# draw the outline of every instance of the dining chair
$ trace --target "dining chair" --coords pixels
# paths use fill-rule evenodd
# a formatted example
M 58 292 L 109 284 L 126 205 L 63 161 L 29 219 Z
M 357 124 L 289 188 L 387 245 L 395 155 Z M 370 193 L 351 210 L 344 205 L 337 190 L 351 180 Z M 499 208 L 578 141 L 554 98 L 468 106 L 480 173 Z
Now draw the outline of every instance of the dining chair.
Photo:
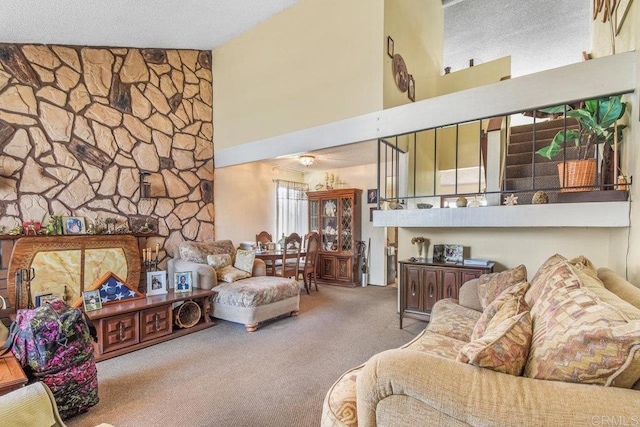
M 266 231 L 261 231 L 260 233 L 256 234 L 256 245 L 259 246 L 265 247 L 266 243 L 270 243 L 273 242 L 272 237 L 272 235 Z
M 298 274 L 302 274 L 306 291 L 308 295 L 313 280 L 316 291 L 318 291 L 317 278 L 317 266 L 318 258 L 321 242 L 320 235 L 316 232 L 310 232 L 305 237 L 305 252 L 306 254 L 298 270 Z
M 302 247 L 302 238 L 296 233 L 292 233 L 286 237 L 282 253 L 281 265 L 276 268 L 276 276 L 297 278 L 300 260 L 300 256 Z

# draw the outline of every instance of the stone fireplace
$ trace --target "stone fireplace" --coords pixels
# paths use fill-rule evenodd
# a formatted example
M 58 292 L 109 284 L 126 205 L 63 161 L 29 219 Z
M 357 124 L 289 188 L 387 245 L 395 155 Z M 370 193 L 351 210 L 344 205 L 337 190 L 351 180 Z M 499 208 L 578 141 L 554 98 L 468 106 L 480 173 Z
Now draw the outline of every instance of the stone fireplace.
M 88 224 L 111 217 L 120 225 L 129 223 L 130 218 L 148 218 L 157 225 L 157 238 L 150 244 L 160 243 L 162 261 L 184 240 L 204 240 L 214 238 L 213 179 L 212 76 L 210 51 L 162 49 L 116 48 L 23 44 L 0 44 L 0 223 L 4 233 L 28 220 L 43 221 L 46 214 L 84 217 Z M 141 173 L 147 173 L 151 197 L 142 199 L 139 190 Z

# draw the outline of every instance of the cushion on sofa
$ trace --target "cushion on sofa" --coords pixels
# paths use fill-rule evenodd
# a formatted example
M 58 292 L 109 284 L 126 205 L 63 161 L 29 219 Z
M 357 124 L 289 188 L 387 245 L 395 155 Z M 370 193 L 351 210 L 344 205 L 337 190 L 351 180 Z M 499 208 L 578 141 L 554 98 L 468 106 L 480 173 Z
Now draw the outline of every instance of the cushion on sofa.
M 610 303 L 602 300 L 588 286 L 597 289 L 598 284 L 584 284 L 576 271 L 580 269 L 566 261 L 561 261 L 545 272 L 548 282 L 544 287 L 544 291 L 536 299 L 531 311 L 533 326 L 533 338 L 527 363 L 523 375 L 532 378 L 631 388 L 640 376 L 640 358 L 636 356 L 640 351 L 640 320 L 630 318 L 621 310 Z
M 229 265 L 222 268 L 216 269 L 216 274 L 218 281 L 220 281 L 228 283 L 232 283 L 239 280 L 251 277 L 251 273 L 235 268 L 234 266 Z
M 547 259 L 539 268 L 530 282 L 531 285 L 525 297 L 525 302 L 531 307 L 533 307 L 534 303 L 542 293 L 548 281 L 550 275 L 554 272 L 558 263 L 568 260 L 565 257 L 559 254 L 555 254 Z
M 221 241 L 204 242 L 185 241 L 179 244 L 179 250 L 180 258 L 191 262 L 207 264 L 207 255 L 224 254 L 230 254 L 233 261 L 235 254 L 235 249 L 231 240 L 219 240 Z
M 524 301 L 524 296 L 529 287 L 529 283 L 525 281 L 517 284 L 505 290 L 486 308 L 474 326 L 473 331 L 469 340 L 476 340 L 482 338 L 489 326 L 490 322 L 494 321 L 499 323 L 510 317 L 529 310 L 528 306 Z
M 437 301 L 432 308 L 430 319 L 427 329 L 431 332 L 466 342 L 470 340 L 471 333 L 481 313 L 475 310 L 461 306 L 453 299 L 445 299 Z
M 499 273 L 482 274 L 478 279 L 478 292 L 483 310 L 506 289 L 516 284 L 527 280 L 527 273 L 525 265 L 520 265 L 516 267 Z
M 235 262 L 234 263 L 234 267 L 238 269 L 246 272 L 251 274 L 252 272 L 254 262 L 255 258 L 255 251 L 249 250 L 238 249 L 236 252 Z
M 516 314 L 508 304 L 502 307 L 490 322 L 483 336 L 464 345 L 456 357 L 458 361 L 516 376 L 520 375 L 526 363 L 532 336 L 532 325 L 529 311 Z
M 216 269 L 220 269 L 231 265 L 231 255 L 227 254 L 221 254 L 213 255 L 209 254 L 207 257 L 207 264 Z

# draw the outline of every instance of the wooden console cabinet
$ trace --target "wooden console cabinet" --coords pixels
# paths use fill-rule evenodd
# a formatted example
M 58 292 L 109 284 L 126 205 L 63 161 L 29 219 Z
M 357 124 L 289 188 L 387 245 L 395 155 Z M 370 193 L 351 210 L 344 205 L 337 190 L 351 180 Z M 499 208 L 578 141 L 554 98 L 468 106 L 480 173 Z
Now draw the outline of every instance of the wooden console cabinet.
M 486 267 L 470 267 L 459 264 L 451 264 L 432 262 L 424 259 L 415 261 L 405 260 L 400 262 L 400 305 L 399 322 L 401 330 L 404 316 L 413 317 L 428 321 L 432 307 L 438 300 L 446 298 L 457 298 L 460 287 L 466 282 L 483 274 L 491 273 L 494 267 L 493 263 Z
M 174 293 L 173 289 L 164 295 L 146 296 L 146 298 L 105 305 L 102 309 L 88 312 L 88 316 L 93 322 L 97 331 L 98 341 L 95 345 L 96 351 L 96 362 L 146 347 L 210 327 L 215 325 L 208 315 L 211 309 L 210 298 L 215 292 L 211 290 L 194 289 L 190 292 L 182 293 Z M 200 306 L 202 313 L 199 321 L 194 327 L 181 329 L 174 325 L 173 304 L 185 301 L 195 301 Z
M 361 201 L 361 189 L 342 189 L 337 190 L 307 192 L 309 207 L 309 230 L 318 232 L 322 242 L 319 254 L 317 272 L 319 280 L 327 284 L 347 286 L 357 286 L 361 276 L 355 270 L 356 242 L 361 239 L 360 221 Z

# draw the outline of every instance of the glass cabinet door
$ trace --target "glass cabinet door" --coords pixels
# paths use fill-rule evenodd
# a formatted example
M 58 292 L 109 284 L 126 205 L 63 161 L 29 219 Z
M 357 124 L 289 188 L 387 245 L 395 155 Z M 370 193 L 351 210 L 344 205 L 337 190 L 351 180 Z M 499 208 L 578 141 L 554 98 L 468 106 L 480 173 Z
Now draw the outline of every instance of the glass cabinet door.
M 353 251 L 353 232 L 352 227 L 353 223 L 352 219 L 353 209 L 353 200 L 350 198 L 340 198 L 341 206 L 341 214 L 342 212 L 341 221 L 341 250 L 349 252 Z
M 309 230 L 315 232 L 319 232 L 320 228 L 319 226 L 320 218 L 320 212 L 319 207 L 320 205 L 319 200 L 309 200 Z
M 338 199 L 332 198 L 334 199 L 322 199 L 322 210 L 321 214 L 322 220 L 322 231 L 321 229 L 322 237 L 322 243 L 324 251 L 338 251 L 339 245 L 338 237 L 339 235 L 338 212 Z

